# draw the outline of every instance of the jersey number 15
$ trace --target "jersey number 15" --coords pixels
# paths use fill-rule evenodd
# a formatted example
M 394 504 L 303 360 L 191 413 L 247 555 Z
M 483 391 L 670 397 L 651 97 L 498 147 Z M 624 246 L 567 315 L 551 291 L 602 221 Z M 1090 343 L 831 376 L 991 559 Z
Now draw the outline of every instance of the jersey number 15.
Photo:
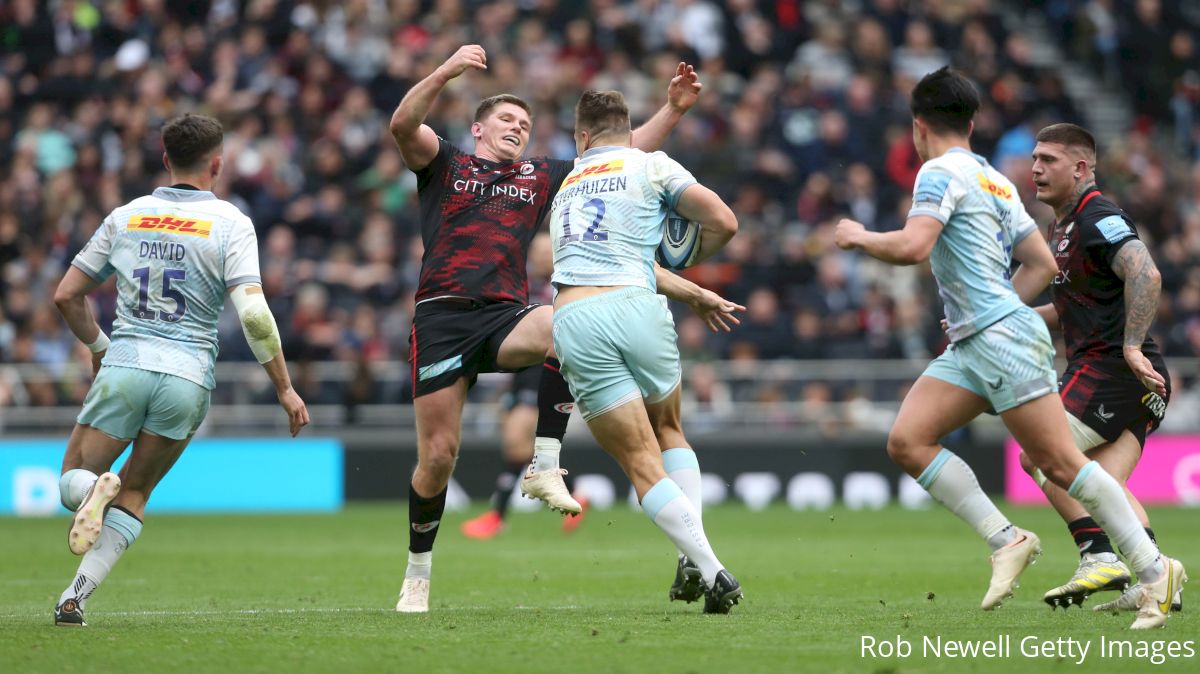
M 185 297 L 179 290 L 172 288 L 172 281 L 183 281 L 186 276 L 186 270 L 182 269 L 169 268 L 163 269 L 161 298 L 165 300 L 174 300 L 176 306 L 174 312 L 156 311 L 149 308 L 150 267 L 135 268 L 132 275 L 139 280 L 138 306 L 133 313 L 134 317 L 145 320 L 152 320 L 157 319 L 172 323 L 180 320 L 185 314 L 187 305 Z

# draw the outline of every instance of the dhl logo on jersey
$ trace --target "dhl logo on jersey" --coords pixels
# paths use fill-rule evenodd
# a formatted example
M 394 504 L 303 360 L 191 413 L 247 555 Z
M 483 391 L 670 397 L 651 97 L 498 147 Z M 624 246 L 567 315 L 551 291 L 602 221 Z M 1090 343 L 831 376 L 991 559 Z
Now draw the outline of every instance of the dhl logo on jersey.
M 127 230 L 152 231 L 159 231 L 205 238 L 209 238 L 211 231 L 212 221 L 187 218 L 178 218 L 168 215 L 139 215 L 131 218 L 127 225 Z
M 578 173 L 567 177 L 562 186 L 567 187 L 582 179 L 604 174 L 622 171 L 624 166 L 624 159 L 618 159 L 604 163 L 589 166 Z
M 976 175 L 981 188 L 999 198 L 1006 200 L 1013 200 L 1013 193 L 1010 188 L 1000 185 L 988 179 L 982 172 Z

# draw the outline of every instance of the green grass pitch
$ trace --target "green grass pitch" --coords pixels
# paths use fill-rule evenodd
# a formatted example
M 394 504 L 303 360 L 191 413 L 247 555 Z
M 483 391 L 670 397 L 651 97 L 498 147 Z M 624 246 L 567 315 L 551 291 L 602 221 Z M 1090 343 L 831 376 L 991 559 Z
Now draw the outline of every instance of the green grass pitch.
M 415 672 L 551 672 L 562 674 L 597 672 L 1091 672 L 1200 671 L 1200 657 L 1175 657 L 1156 667 L 1145 656 L 1100 657 L 1100 638 L 1152 642 L 1200 642 L 1200 592 L 1158 632 L 1129 633 L 1132 614 L 1102 615 L 1086 610 L 1049 611 L 1040 594 L 1070 577 L 1077 555 L 1063 525 L 1047 508 L 1007 508 L 1014 521 L 1041 534 L 1046 554 L 1026 574 L 1015 598 L 991 614 L 977 609 L 990 573 L 985 545 L 953 516 L 939 509 L 796 513 L 780 507 L 757 513 L 732 505 L 706 511 L 706 528 L 721 558 L 741 580 L 747 597 L 729 616 L 702 616 L 699 605 L 666 601 L 675 561 L 671 546 L 643 515 L 625 507 L 590 514 L 578 533 L 565 537 L 550 512 L 513 515 L 509 531 L 490 542 L 465 540 L 457 527 L 471 513 L 446 515 L 435 554 L 431 614 L 413 616 L 392 612 L 404 567 L 407 511 L 400 503 L 350 507 L 341 514 L 324 516 L 157 516 L 88 605 L 86 629 L 54 628 L 50 611 L 78 564 L 65 546 L 66 519 L 0 519 L 0 672 Z M 1191 563 L 1193 576 L 1200 577 L 1200 543 L 1196 510 L 1159 508 L 1150 512 L 1164 549 Z M 1013 651 L 1005 658 L 922 657 L 923 637 L 959 640 L 995 639 L 1007 634 Z M 1069 637 L 1092 644 L 1082 669 L 1071 656 L 1023 656 L 1019 642 L 1030 635 L 1039 643 Z M 909 658 L 862 658 L 862 635 L 912 643 Z

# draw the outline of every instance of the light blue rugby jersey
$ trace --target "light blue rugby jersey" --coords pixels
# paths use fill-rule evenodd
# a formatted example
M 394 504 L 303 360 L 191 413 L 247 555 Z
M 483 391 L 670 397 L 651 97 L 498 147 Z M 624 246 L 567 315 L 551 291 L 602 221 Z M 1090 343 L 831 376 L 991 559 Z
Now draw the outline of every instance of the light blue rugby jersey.
M 653 268 L 656 250 L 662 240 L 668 210 L 673 209 L 683 191 L 697 181 L 686 169 L 662 152 L 646 153 L 638 149 L 619 146 L 605 146 L 587 150 L 563 183 L 553 202 L 550 224 L 551 240 L 554 252 L 553 284 L 579 286 L 634 286 L 656 291 Z
M 106 365 L 130 367 L 178 376 L 210 389 L 215 387 L 213 368 L 218 352 L 217 326 L 228 288 L 245 283 L 261 283 L 256 235 L 250 219 L 228 202 L 217 199 L 212 192 L 162 187 L 115 210 L 106 218 L 72 264 L 99 282 L 116 274 L 117 304 L 111 344 L 102 362 Z
M 909 217 L 923 215 L 937 219 L 944 227 L 931 253 L 930 262 L 944 306 L 949 338 L 953 343 L 969 337 L 1023 306 L 1009 279 L 1013 247 L 1036 230 L 1036 224 L 1023 207 L 1014 185 L 980 156 L 956 147 L 943 155 L 926 162 L 918 173 Z

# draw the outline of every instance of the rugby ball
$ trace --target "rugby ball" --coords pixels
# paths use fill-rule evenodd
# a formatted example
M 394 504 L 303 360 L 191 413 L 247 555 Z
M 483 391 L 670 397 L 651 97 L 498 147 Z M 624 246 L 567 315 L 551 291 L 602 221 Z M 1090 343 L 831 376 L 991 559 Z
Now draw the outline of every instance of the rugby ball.
M 665 224 L 663 238 L 656 253 L 656 259 L 662 267 L 672 270 L 680 270 L 690 267 L 696 263 L 701 247 L 701 223 L 689 220 L 672 211 L 667 216 Z

